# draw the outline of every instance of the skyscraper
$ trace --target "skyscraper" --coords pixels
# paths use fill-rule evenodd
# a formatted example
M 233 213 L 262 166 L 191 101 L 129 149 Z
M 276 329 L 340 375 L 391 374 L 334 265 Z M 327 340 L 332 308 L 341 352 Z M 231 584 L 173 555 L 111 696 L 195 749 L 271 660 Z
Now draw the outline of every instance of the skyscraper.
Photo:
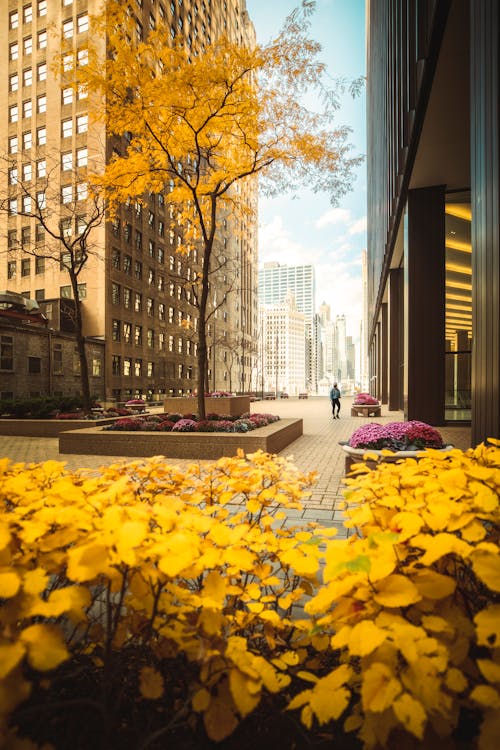
M 259 271 L 258 291 L 259 289 L 259 305 L 275 305 L 284 301 L 288 291 L 292 292 L 296 302 L 297 309 L 305 315 L 305 339 L 307 387 L 313 392 L 317 391 L 319 346 L 318 336 L 313 330 L 315 307 L 315 280 L 314 267 L 310 265 L 281 265 L 276 262 L 267 262 Z
M 87 91 L 62 84 L 66 67 L 87 65 L 89 17 L 103 5 L 100 0 L 9 0 L 8 11 L 0 15 L 0 69 L 7 95 L 0 102 L 0 152 L 6 154 L 8 166 L 0 177 L 0 194 L 9 211 L 0 215 L 0 237 L 8 238 L 7 252 L 0 260 L 0 287 L 37 299 L 42 306 L 45 300 L 72 297 L 72 290 L 58 255 L 48 262 L 33 256 L 33 249 L 50 242 L 35 220 L 21 215 L 30 200 L 46 201 L 48 209 L 59 218 L 66 236 L 76 235 L 86 223 L 90 207 L 85 179 L 86 166 L 93 167 L 123 145 L 108 137 L 103 124 L 94 118 L 104 104 Z M 79 277 L 78 294 L 82 302 L 84 333 L 105 341 L 105 393 L 95 394 L 112 401 L 140 394 L 153 398 L 168 393 L 191 392 L 196 376 L 196 342 L 193 336 L 195 312 L 188 288 L 201 261 L 195 248 L 189 258 L 176 253 L 183 231 L 164 192 L 146 194 L 143 201 L 124 204 L 112 222 L 101 222 L 92 232 L 92 250 Z M 223 354 L 225 341 L 252 338 L 257 319 L 256 268 L 256 237 L 253 218 L 243 217 L 237 233 L 233 233 L 230 217 L 221 228 L 221 242 L 237 269 L 238 279 L 230 295 L 222 286 L 217 291 L 221 305 L 208 336 L 211 347 L 209 383 L 223 388 L 227 377 Z M 241 44 L 255 44 L 255 33 L 243 0 L 213 0 L 207 3 L 190 0 L 130 0 L 138 40 L 146 37 L 150 29 L 164 25 L 175 39 L 182 37 L 188 46 L 199 50 L 223 33 Z M 55 72 L 50 62 L 62 53 L 62 72 Z M 246 188 L 250 204 L 256 201 L 252 188 Z M 50 170 L 50 191 L 36 185 L 45 186 Z M 243 368 L 249 355 L 243 355 L 238 364 Z M 27 184 L 29 195 L 22 191 Z

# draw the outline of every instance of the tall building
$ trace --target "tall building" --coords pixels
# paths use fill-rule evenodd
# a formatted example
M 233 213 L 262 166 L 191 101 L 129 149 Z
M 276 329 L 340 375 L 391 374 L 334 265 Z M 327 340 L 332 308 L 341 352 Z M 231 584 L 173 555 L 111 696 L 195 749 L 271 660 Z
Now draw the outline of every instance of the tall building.
M 93 117 L 104 104 L 89 92 L 63 85 L 51 62 L 63 51 L 62 67 L 87 64 L 88 17 L 102 6 L 101 0 L 5 0 L 9 10 L 0 14 L 0 68 L 5 94 L 0 100 L 0 151 L 6 154 L 10 165 L 0 177 L 0 197 L 8 199 L 9 215 L 0 213 L 0 241 L 4 244 L 0 266 L 0 288 L 17 292 L 44 305 L 44 300 L 72 297 L 67 273 L 55 262 L 33 258 L 25 250 L 49 241 L 35 221 L 20 215 L 20 207 L 28 199 L 18 187 L 29 182 L 36 194 L 65 225 L 64 232 L 72 233 L 84 226 L 89 211 L 84 171 L 112 153 L 120 144 L 108 137 L 103 124 Z M 92 251 L 79 278 L 79 296 L 82 301 L 85 335 L 105 342 L 105 394 L 96 394 L 110 401 L 141 394 L 153 399 L 169 393 L 188 393 L 194 388 L 197 364 L 193 325 L 196 313 L 188 286 L 201 261 L 195 247 L 189 258 L 176 254 L 183 232 L 164 193 L 147 194 L 142 201 L 122 206 L 113 222 L 104 222 L 92 231 Z M 222 303 L 207 337 L 210 350 L 209 385 L 218 388 L 228 387 L 228 351 L 238 345 L 236 383 L 248 382 L 252 355 L 248 343 L 254 338 L 258 317 L 255 218 L 242 217 L 237 232 L 232 232 L 232 218 L 228 217 L 219 233 L 226 257 L 232 259 L 237 279 L 228 295 L 221 275 L 218 301 Z M 147 36 L 149 29 L 165 25 L 173 38 L 183 37 L 191 48 L 200 48 L 224 33 L 241 44 L 255 44 L 255 31 L 247 13 L 245 0 L 213 0 L 207 3 L 190 0 L 130 0 L 138 40 Z M 50 192 L 36 191 L 38 182 L 45 185 L 50 167 Z M 248 203 L 255 204 L 255 190 L 245 187 Z
M 392 409 L 404 409 L 405 416 L 438 425 L 461 420 L 471 422 L 473 444 L 500 435 L 500 209 L 499 78 L 500 62 L 499 5 L 497 0 L 425 0 L 416 4 L 410 0 L 369 0 L 367 7 L 368 31 L 368 160 L 368 337 L 371 381 L 376 383 L 376 395 Z
M 262 335 L 260 339 L 261 345 L 258 359 L 261 364 L 262 370 L 256 384 L 258 391 L 260 382 L 264 391 L 283 392 L 296 396 L 305 390 L 306 378 L 306 352 L 304 347 L 305 331 L 305 315 L 298 310 L 293 293 L 288 291 L 283 302 L 262 306 L 260 310 Z
M 296 301 L 297 309 L 304 314 L 306 327 L 305 338 L 307 388 L 313 392 L 317 390 L 318 373 L 319 369 L 318 360 L 320 350 L 318 336 L 314 322 L 315 308 L 315 280 L 314 267 L 310 265 L 281 265 L 277 262 L 267 262 L 259 270 L 258 289 L 259 305 L 272 305 L 284 302 L 288 291 L 291 291 Z

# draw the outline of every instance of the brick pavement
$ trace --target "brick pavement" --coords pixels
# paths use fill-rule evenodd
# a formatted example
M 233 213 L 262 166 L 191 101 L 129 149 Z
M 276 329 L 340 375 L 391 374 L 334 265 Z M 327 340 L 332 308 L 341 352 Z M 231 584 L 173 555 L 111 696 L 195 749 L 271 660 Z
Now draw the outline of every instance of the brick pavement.
M 334 525 L 342 529 L 343 513 L 337 506 L 342 499 L 342 483 L 345 465 L 345 455 L 338 441 L 347 441 L 354 430 L 362 424 L 371 421 L 383 422 L 403 420 L 402 412 L 389 412 L 383 406 L 382 416 L 375 419 L 350 416 L 351 399 L 343 398 L 340 420 L 333 420 L 329 400 L 325 397 L 313 397 L 306 400 L 292 399 L 252 403 L 252 411 L 273 413 L 285 417 L 302 417 L 304 427 L 303 436 L 284 449 L 281 454 L 290 458 L 303 472 L 316 471 L 318 476 L 310 498 L 306 500 L 304 511 L 289 511 L 287 523 L 315 521 L 324 525 Z M 59 454 L 57 438 L 32 438 L 0 436 L 0 456 L 7 457 L 16 462 L 35 463 L 51 459 L 65 462 L 71 471 L 81 467 L 94 469 L 117 462 L 135 460 L 129 457 Z M 470 429 L 465 427 L 439 428 L 445 441 L 463 449 L 470 446 Z M 172 463 L 181 467 L 193 462 L 188 460 L 172 459 Z

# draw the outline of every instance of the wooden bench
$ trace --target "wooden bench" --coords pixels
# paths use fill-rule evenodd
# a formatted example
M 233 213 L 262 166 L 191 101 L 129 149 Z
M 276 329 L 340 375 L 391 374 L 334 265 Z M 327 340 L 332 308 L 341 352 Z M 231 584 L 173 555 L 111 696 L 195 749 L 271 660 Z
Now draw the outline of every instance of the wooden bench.
M 351 416 L 372 417 L 376 417 L 381 415 L 381 405 L 363 405 L 352 405 L 351 410 Z

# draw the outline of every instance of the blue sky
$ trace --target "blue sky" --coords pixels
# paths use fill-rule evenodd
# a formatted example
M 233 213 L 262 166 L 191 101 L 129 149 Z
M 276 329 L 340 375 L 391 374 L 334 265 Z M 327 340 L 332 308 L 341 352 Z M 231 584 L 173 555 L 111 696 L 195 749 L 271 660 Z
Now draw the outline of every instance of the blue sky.
M 294 199 L 286 195 L 273 199 L 261 198 L 259 204 L 259 262 L 277 261 L 283 264 L 312 263 L 316 270 L 316 301 L 317 307 L 324 301 L 330 304 L 332 316 L 346 314 L 349 334 L 358 337 L 362 306 L 361 265 L 361 251 L 366 248 L 366 167 L 365 163 L 358 169 L 353 191 L 341 199 L 338 208 L 332 208 L 328 195 L 305 193 Z M 330 76 L 352 79 L 365 74 L 365 0 L 317 0 L 309 35 L 322 44 L 321 59 L 326 63 Z M 247 0 L 247 9 L 254 24 L 259 42 L 266 42 L 278 32 L 286 16 L 300 4 L 300 0 Z M 364 91 L 355 101 L 347 94 L 337 115 L 336 123 L 349 125 L 352 129 L 353 154 L 366 154 L 365 95 Z

